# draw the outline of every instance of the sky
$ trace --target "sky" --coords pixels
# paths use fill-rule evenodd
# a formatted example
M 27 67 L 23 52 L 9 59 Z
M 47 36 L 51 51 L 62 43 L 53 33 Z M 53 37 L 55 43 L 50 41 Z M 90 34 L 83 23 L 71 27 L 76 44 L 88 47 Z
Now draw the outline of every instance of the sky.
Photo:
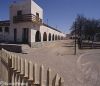
M 85 17 L 99 19 L 100 17 L 100 0 L 34 0 L 39 6 L 43 8 L 44 12 L 44 22 L 49 24 L 51 26 L 55 27 L 59 30 L 65 33 L 69 33 L 70 32 L 70 28 L 73 22 L 78 14 L 84 15 Z M 9 18 L 9 7 L 12 2 L 15 1 L 15 0 L 0 0 L 0 20 L 8 20 Z M 16 0 L 17 1 L 19 0 Z

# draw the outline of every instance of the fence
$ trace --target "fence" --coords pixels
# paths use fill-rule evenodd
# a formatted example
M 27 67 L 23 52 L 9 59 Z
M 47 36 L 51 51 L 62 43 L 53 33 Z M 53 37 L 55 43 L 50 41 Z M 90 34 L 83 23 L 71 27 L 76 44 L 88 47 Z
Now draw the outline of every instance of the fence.
M 34 65 L 31 61 L 28 61 L 25 59 L 15 55 L 16 54 L 14 54 L 3 49 L 0 52 L 0 61 L 1 59 L 0 63 L 1 61 L 0 66 L 1 66 L 0 69 L 0 73 L 1 81 L 3 81 L 10 84 L 9 86 L 64 86 L 64 80 L 57 74 L 52 73 L 51 69 L 49 67 L 48 70 L 45 71 L 45 69 L 43 65 L 40 66 L 35 63 Z

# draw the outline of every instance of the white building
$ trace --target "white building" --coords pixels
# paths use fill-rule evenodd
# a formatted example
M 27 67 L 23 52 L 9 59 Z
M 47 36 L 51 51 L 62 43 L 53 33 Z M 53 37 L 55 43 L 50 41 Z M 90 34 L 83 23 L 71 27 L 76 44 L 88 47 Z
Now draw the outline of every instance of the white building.
M 6 21 L 0 21 L 0 41 L 3 42 L 3 41 L 17 43 L 27 43 L 31 45 L 32 45 L 36 42 L 51 41 L 56 40 L 60 39 L 59 40 L 65 37 L 66 35 L 60 31 L 50 26 L 43 23 L 43 9 L 36 4 L 33 0 L 25 0 L 23 1 L 18 3 L 16 2 L 12 4 L 11 3 L 10 10 L 10 20 Z

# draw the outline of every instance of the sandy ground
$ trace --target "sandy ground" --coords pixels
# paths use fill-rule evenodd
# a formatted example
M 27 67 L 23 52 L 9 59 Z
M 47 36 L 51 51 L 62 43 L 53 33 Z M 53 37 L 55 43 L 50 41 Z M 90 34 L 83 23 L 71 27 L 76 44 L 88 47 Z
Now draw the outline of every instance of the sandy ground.
M 30 49 L 28 54 L 16 54 L 22 57 L 28 59 L 26 60 L 30 60 L 34 63 L 41 64 L 39 65 L 43 64 L 46 68 L 50 67 L 53 71 L 57 72 L 59 75 L 63 77 L 65 82 L 65 86 L 100 86 L 99 79 L 100 81 L 99 73 L 100 73 L 99 71 L 100 67 L 99 69 L 100 62 L 99 64 L 100 60 L 100 54 L 99 49 L 97 50 L 78 50 L 77 48 L 77 55 L 73 55 L 74 53 L 73 42 L 72 40 L 69 40 L 65 41 L 58 41 L 49 46 L 40 48 L 34 48 Z M 84 53 L 91 53 L 89 54 L 83 55 L 81 54 L 86 54 Z

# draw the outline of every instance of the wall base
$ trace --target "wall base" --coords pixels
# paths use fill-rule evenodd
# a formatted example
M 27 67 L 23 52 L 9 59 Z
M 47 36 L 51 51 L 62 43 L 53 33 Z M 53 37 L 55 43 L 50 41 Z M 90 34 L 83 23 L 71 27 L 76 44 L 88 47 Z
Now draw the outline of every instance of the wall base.
M 51 44 L 51 43 L 55 43 L 55 41 L 47 41 L 49 42 L 45 41 L 43 42 L 33 42 L 29 43 L 30 47 L 33 48 L 45 47 Z

